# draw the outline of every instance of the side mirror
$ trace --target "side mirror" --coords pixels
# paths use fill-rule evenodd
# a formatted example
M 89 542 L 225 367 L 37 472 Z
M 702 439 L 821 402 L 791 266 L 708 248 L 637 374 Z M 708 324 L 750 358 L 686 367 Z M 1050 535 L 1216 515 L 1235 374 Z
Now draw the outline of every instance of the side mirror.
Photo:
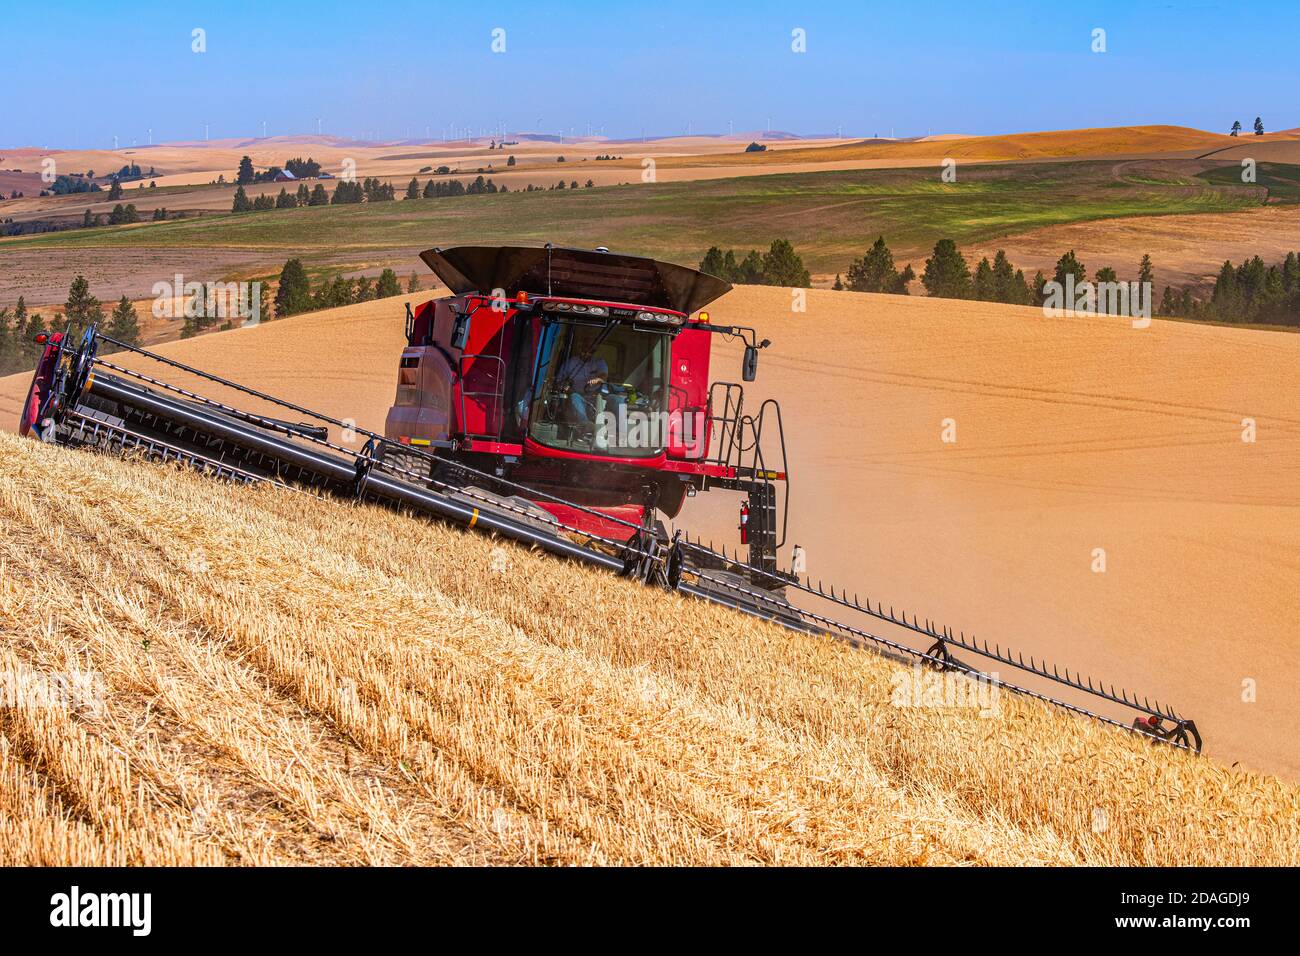
M 759 355 L 757 346 L 745 346 L 742 368 L 742 377 L 744 382 L 752 382 L 756 379 Z
M 455 349 L 463 350 L 465 346 L 468 336 L 470 321 L 470 316 L 467 314 L 457 314 L 453 327 L 450 344 Z

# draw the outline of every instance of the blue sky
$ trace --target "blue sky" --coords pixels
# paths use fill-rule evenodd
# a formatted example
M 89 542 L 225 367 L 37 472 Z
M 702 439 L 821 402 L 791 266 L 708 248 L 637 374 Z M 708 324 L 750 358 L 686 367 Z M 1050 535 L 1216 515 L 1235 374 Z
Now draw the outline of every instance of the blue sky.
M 984 133 L 1164 122 L 1220 130 L 1261 115 L 1269 129 L 1300 126 L 1300 2 L 1285 2 L 901 3 L 687 2 L 523 3 L 250 3 L 10 3 L 0 24 L 6 91 L 0 102 L 0 146 L 101 147 L 129 143 L 200 138 L 261 135 L 315 132 L 317 116 L 325 133 L 393 139 L 464 128 L 585 132 L 589 123 L 612 137 L 764 129 L 866 136 L 936 132 Z M 792 29 L 806 30 L 807 53 L 792 53 Z M 1106 53 L 1091 52 L 1094 28 L 1106 30 Z M 195 28 L 206 30 L 207 52 L 191 51 Z M 505 30 L 505 54 L 492 53 L 493 29 Z

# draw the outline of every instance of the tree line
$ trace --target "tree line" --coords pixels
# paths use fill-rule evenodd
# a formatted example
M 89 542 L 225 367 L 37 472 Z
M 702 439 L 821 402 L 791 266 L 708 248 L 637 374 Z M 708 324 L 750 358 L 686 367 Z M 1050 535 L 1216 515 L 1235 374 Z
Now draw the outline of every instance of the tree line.
M 1300 327 L 1300 253 L 1291 252 L 1279 263 L 1268 265 L 1257 255 L 1234 266 L 1230 259 L 1222 264 L 1209 299 L 1194 298 L 1190 287 L 1177 291 L 1166 285 L 1157 313 L 1167 316 L 1234 323 L 1269 324 Z
M 698 266 L 700 271 L 736 284 L 767 285 L 794 287 L 808 287 L 811 282 L 810 274 L 788 240 L 778 239 L 773 241 L 767 253 L 763 254 L 751 249 L 743 258 L 738 258 L 734 250 L 723 251 L 717 246 L 710 247 Z
M 35 341 L 38 335 L 67 331 L 76 339 L 93 323 L 106 334 L 129 345 L 140 345 L 139 316 L 133 304 L 124 294 L 107 316 L 103 304 L 91 293 L 88 281 L 80 274 L 71 281 L 67 301 L 48 324 L 41 313 L 29 311 L 24 297 L 20 295 L 12 311 L 8 306 L 0 307 L 0 375 L 33 370 L 44 346 Z
M 273 165 L 261 172 L 256 171 L 249 155 L 244 155 L 241 159 L 235 177 L 236 185 L 247 185 L 262 182 L 272 182 L 285 170 L 298 179 L 318 178 L 322 170 L 321 164 L 309 157 L 305 161 L 300 157 L 295 157 L 286 161 L 284 167 Z
M 266 193 L 250 199 L 242 185 L 237 187 L 232 204 L 232 211 L 237 213 L 314 206 L 394 201 L 397 197 L 396 187 L 377 178 L 367 178 L 360 181 L 341 180 L 331 193 L 319 182 L 310 191 L 305 183 L 299 185 L 295 193 L 290 193 L 283 187 L 277 197 Z M 408 184 L 403 199 L 410 200 L 485 194 L 505 193 L 509 191 L 506 185 L 498 185 L 480 175 L 467 185 L 460 180 L 436 181 L 430 178 L 422 188 L 414 176 Z
M 323 275 L 314 290 L 301 258 L 288 259 L 280 272 L 274 304 L 276 318 L 324 309 L 345 306 L 400 295 L 403 289 L 393 269 L 385 267 L 374 281 L 364 276 L 353 278 L 341 274 Z M 415 293 L 420 287 L 418 277 L 412 272 L 406 287 L 406 293 Z
M 1031 281 L 1011 263 L 1005 251 L 999 250 L 991 261 L 984 256 L 973 270 L 953 239 L 938 240 L 919 280 L 929 296 L 1043 306 L 1050 298 L 1049 281 L 1064 289 L 1071 281 L 1075 289 L 1089 281 L 1096 284 L 1126 281 L 1146 284 L 1154 296 L 1155 276 L 1151 255 L 1144 253 L 1131 276 L 1122 280 L 1114 266 L 1101 266 L 1091 273 L 1073 249 L 1060 256 L 1049 276 L 1039 269 Z M 1224 261 L 1209 298 L 1198 298 L 1190 285 L 1178 289 L 1166 284 L 1159 302 L 1151 302 L 1153 314 L 1167 317 L 1250 324 L 1300 325 L 1300 252 L 1291 252 L 1281 261 L 1270 266 L 1258 255 L 1236 264 Z M 833 289 L 907 295 L 915 274 L 910 264 L 899 270 L 885 241 L 881 236 L 863 256 L 851 263 L 844 277 L 837 273 Z M 1098 296 L 1097 311 L 1104 312 L 1112 303 Z

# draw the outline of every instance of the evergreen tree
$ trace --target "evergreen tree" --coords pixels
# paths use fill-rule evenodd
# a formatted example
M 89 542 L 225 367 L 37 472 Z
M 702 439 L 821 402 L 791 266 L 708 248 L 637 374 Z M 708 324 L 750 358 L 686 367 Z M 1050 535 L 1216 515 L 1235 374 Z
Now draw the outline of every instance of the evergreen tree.
M 1025 286 L 1023 272 L 1019 272 L 1019 278 L 1017 283 L 1017 275 L 1004 250 L 997 250 L 992 266 L 992 300 L 1005 303 L 1026 304 L 1028 300 L 1027 295 L 1021 297 L 1021 286 L 1027 291 L 1027 286 Z
M 322 184 L 318 183 L 312 189 L 309 200 L 308 205 L 313 206 L 319 206 L 328 205 L 330 201 L 328 193 Z
M 811 284 L 810 274 L 788 240 L 778 239 L 773 241 L 768 252 L 762 258 L 762 280 L 764 284 L 798 288 L 808 288 Z
M 718 273 L 719 277 L 731 282 L 735 282 L 739 281 L 740 273 L 740 269 L 733 250 L 728 250 L 723 257 L 722 272 Z
M 507 166 L 512 167 L 516 165 L 516 160 L 514 155 L 509 155 L 507 162 Z
M 412 200 L 421 198 L 420 186 L 417 178 L 413 177 L 409 183 L 405 195 L 405 199 Z
M 107 334 L 111 337 L 128 345 L 139 346 L 140 342 L 140 331 L 137 310 L 124 294 L 112 312 L 107 327 Z
M 982 257 L 974 273 L 973 294 L 975 299 L 983 301 L 996 301 L 994 285 L 993 269 L 987 257 Z
M 906 293 L 905 283 L 900 287 L 901 277 L 895 267 L 892 253 L 881 235 L 864 256 L 850 263 L 846 276 L 848 290 L 881 293 Z
M 763 263 L 763 257 L 755 250 L 751 250 L 737 268 L 737 276 L 736 281 L 742 284 L 764 284 Z
M 64 315 L 75 335 L 79 335 L 84 329 L 92 325 L 102 326 L 104 321 L 104 310 L 98 299 L 90 293 L 88 281 L 83 275 L 78 274 L 71 282 L 67 300 L 64 307 Z
M 308 206 L 310 202 L 310 194 L 306 183 L 300 183 L 296 192 L 295 203 L 298 207 Z
M 1233 124 L 1229 135 L 1234 137 L 1238 136 L 1242 128 L 1242 125 L 1239 120 L 1233 122 Z
M 1210 302 L 1211 307 L 1216 317 L 1226 321 L 1239 321 L 1244 317 L 1244 303 L 1242 294 L 1237 281 L 1237 274 L 1230 261 L 1225 261 L 1217 278 Z
M 1054 269 L 1053 281 L 1058 282 L 1064 289 L 1066 282 L 1067 275 L 1073 275 L 1076 287 L 1087 280 L 1087 273 L 1085 267 L 1078 260 L 1074 251 L 1070 250 L 1059 259 Z
M 250 157 L 245 154 L 240 161 L 236 178 L 236 183 L 241 186 L 251 184 L 256 181 L 256 177 Z
M 1117 283 L 1118 279 L 1116 271 L 1108 266 L 1097 269 L 1094 279 L 1098 286 L 1097 305 L 1098 312 L 1108 315 L 1111 302 L 1110 296 L 1101 294 L 1100 289 L 1102 284 Z
M 84 211 L 82 226 L 84 228 L 91 228 L 94 224 L 94 218 L 89 208 Z
M 253 207 L 244 189 L 243 185 L 239 185 L 233 198 L 232 212 L 239 213 L 252 211 Z
M 376 298 L 375 291 L 370 279 L 368 277 L 362 276 L 357 279 L 356 283 L 355 302 L 365 302 L 370 301 Z
M 275 316 L 282 317 L 296 314 L 306 311 L 310 308 L 310 284 L 300 258 L 292 258 L 287 260 L 280 275 L 275 300 Z
M 1154 289 L 1154 277 L 1152 260 L 1149 254 L 1144 254 L 1140 262 L 1137 280 L 1140 284 L 1151 283 Z
M 937 242 L 932 256 L 928 259 L 921 280 L 929 295 L 938 297 L 962 299 L 971 297 L 972 287 L 970 271 L 966 262 L 952 239 L 942 239 Z
M 282 188 L 275 201 L 275 208 L 282 209 L 294 208 L 298 205 L 295 197 L 288 194 L 286 189 Z
M 1254 131 L 1255 135 L 1260 136 L 1264 135 L 1265 131 L 1261 118 L 1257 116 L 1254 123 Z
M 839 273 L 837 273 L 835 279 L 832 289 L 836 291 L 842 291 L 845 287 Z
M 8 307 L 0 307 L 0 376 L 6 375 L 15 370 L 16 365 L 14 361 L 16 340 L 10 326 L 10 315 Z
M 1023 270 L 1017 269 L 1008 288 L 1004 301 L 1014 304 L 1023 305 L 1030 305 L 1033 300 L 1033 293 L 1025 277 Z
M 1178 315 L 1179 310 L 1177 297 L 1171 286 L 1166 285 L 1163 293 L 1158 311 L 1159 315 L 1167 317 L 1173 317 Z
M 19 343 L 21 349 L 19 358 L 24 360 L 24 364 L 32 359 L 31 343 L 39 336 L 48 333 L 48 329 L 41 313 L 33 313 L 26 325 L 24 340 Z
M 376 284 L 375 293 L 375 298 L 386 298 L 401 295 L 401 288 L 395 273 L 391 268 L 385 268 L 381 273 Z
M 272 209 L 276 207 L 276 200 L 269 194 L 264 193 L 257 196 L 253 202 L 253 211 L 263 211 Z
M 1032 302 L 1040 304 L 1044 301 L 1045 295 L 1045 287 L 1047 280 L 1042 271 L 1038 270 L 1035 274 L 1035 277 L 1031 291 L 1032 295 Z
M 727 271 L 722 252 L 717 246 L 711 246 L 699 264 L 698 271 L 730 281 L 730 276 Z
M 331 204 L 353 204 L 362 202 L 366 199 L 364 183 L 354 181 L 350 182 L 345 180 L 338 183 L 331 198 Z
M 120 183 L 115 177 L 111 184 L 108 196 L 108 201 L 116 201 L 122 197 L 123 191 Z
M 422 193 L 422 198 L 434 198 L 438 194 L 435 181 L 431 179 L 427 181 Z
M 1291 252 L 1286 256 L 1282 272 L 1284 289 L 1289 296 L 1300 289 L 1300 256 L 1295 252 Z
M 409 277 L 406 289 L 407 294 L 411 294 L 420 290 L 420 282 L 416 273 L 412 272 Z

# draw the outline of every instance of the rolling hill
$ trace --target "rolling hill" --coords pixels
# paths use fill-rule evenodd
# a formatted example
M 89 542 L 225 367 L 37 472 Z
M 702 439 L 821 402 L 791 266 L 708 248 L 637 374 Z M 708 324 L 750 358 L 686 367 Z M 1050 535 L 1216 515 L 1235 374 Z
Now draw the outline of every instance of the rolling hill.
M 741 286 L 715 304 L 714 321 L 750 324 L 771 341 L 749 400 L 776 396 L 784 408 L 791 476 L 790 543 L 806 547 L 810 575 L 1163 700 L 1195 718 L 1206 736 L 1208 758 L 1300 780 L 1300 749 L 1289 729 L 1300 723 L 1300 700 L 1289 690 L 1300 682 L 1293 623 L 1300 615 L 1295 541 L 1300 540 L 1300 502 L 1293 477 L 1300 468 L 1300 387 L 1293 372 L 1300 358 L 1300 335 L 1159 321 L 1141 330 L 1118 318 L 1046 319 L 1039 310 L 982 303 L 811 290 L 803 312 L 795 312 L 789 290 Z M 393 396 L 403 312 L 400 297 L 167 344 L 162 351 L 173 357 L 378 430 Z M 737 503 L 731 496 L 700 495 L 682 517 L 692 531 L 734 547 Z M 26 378 L 0 379 L 0 426 L 13 427 Z M 736 379 L 738 350 L 718 344 L 712 377 Z M 957 442 L 941 441 L 945 420 L 955 422 Z M 1106 552 L 1105 573 L 1093 571 L 1097 548 Z M 1255 422 L 1254 442 L 1243 442 L 1246 418 Z
M 1186 127 L 1162 125 L 1149 125 L 1019 133 L 989 136 L 931 137 L 908 141 L 884 142 L 878 140 L 763 152 L 670 158 L 662 161 L 668 166 L 706 165 L 712 163 L 756 164 L 801 162 L 810 163 L 856 160 L 937 160 L 947 157 L 969 161 L 1016 161 L 1060 158 L 1189 157 L 1242 143 L 1241 139 Z M 1260 142 L 1294 142 L 1300 138 L 1288 132 L 1261 136 Z

